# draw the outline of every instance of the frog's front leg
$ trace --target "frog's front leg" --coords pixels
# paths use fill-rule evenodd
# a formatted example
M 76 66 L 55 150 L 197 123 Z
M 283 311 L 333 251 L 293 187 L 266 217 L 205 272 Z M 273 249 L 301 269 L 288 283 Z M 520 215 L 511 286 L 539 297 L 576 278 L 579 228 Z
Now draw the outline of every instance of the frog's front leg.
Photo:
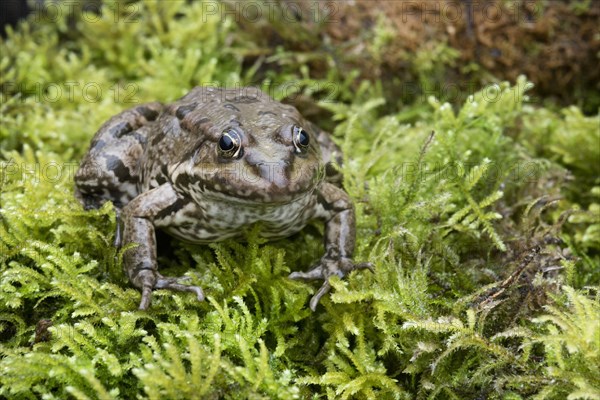
M 158 273 L 154 219 L 161 214 L 175 212 L 184 205 L 170 184 L 166 183 L 159 187 L 144 193 L 133 199 L 122 211 L 123 226 L 123 244 L 137 243 L 137 247 L 126 250 L 124 254 L 124 267 L 131 283 L 142 290 L 142 296 L 139 309 L 144 310 L 148 308 L 151 302 L 152 290 L 157 289 L 168 289 L 176 291 L 185 291 L 195 293 L 199 301 L 204 300 L 204 294 L 200 287 L 181 284 L 182 279 L 186 281 L 186 277 L 164 277 Z
M 329 276 L 336 275 L 343 277 L 352 270 L 361 269 L 372 269 L 372 263 L 361 263 L 355 264 L 352 259 L 355 243 L 355 216 L 353 204 L 346 192 L 330 183 L 323 183 L 317 193 L 318 208 L 316 217 L 325 220 L 325 253 L 317 264 L 306 272 L 294 272 L 288 276 L 292 279 L 321 279 L 325 281 L 319 290 L 312 298 L 310 302 L 310 307 L 314 312 L 319 301 L 330 289 Z

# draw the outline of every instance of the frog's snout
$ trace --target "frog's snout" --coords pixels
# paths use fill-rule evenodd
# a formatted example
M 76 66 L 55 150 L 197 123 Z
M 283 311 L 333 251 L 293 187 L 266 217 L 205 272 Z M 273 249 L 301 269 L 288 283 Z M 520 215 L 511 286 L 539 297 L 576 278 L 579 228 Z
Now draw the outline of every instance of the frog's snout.
M 286 168 L 288 163 L 284 161 L 279 161 L 275 162 L 258 162 L 253 166 L 256 168 L 258 176 L 262 179 L 268 182 L 273 185 L 277 188 L 283 188 L 288 186 L 288 179 L 286 175 Z

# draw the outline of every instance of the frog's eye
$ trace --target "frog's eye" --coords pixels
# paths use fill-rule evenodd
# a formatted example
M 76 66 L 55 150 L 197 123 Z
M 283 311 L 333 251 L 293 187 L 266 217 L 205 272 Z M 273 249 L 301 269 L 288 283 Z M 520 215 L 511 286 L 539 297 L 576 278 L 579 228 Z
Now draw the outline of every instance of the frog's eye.
M 308 132 L 302 128 L 298 126 L 293 126 L 293 142 L 296 149 L 298 153 L 304 150 L 308 147 L 310 142 L 310 138 Z
M 229 129 L 224 131 L 218 143 L 218 150 L 220 155 L 224 157 L 231 158 L 237 157 L 239 155 L 241 148 L 241 140 L 240 136 L 234 129 Z

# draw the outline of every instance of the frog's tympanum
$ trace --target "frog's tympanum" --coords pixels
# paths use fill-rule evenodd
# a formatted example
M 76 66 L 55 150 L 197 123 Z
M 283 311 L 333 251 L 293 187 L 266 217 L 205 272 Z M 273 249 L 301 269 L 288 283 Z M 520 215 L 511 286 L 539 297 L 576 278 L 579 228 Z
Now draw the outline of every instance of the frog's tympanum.
M 355 244 L 355 214 L 350 198 L 338 185 L 339 177 L 329 163 L 340 156 L 339 150 L 326 133 L 304 119 L 294 107 L 275 101 L 256 88 L 224 89 L 198 87 L 172 104 L 146 103 L 129 109 L 111 118 L 96 133 L 75 177 L 76 195 L 86 209 L 97 208 L 110 199 L 117 209 L 118 223 L 116 238 L 118 245 L 138 244 L 124 252 L 124 267 L 131 282 L 142 291 L 139 309 L 148 309 L 154 288 L 193 292 L 200 301 L 205 298 L 201 287 L 183 284 L 184 277 L 165 277 L 158 272 L 155 229 L 161 229 L 182 240 L 194 243 L 209 243 L 237 237 L 251 224 L 261 223 L 261 236 L 273 239 L 287 237 L 301 230 L 311 220 L 322 220 L 325 224 L 325 254 L 308 272 L 292 272 L 291 279 L 321 279 L 325 281 L 310 302 L 311 309 L 315 309 L 320 299 L 330 288 L 328 278 L 333 275 L 344 276 L 353 269 L 372 268 L 369 263 L 353 264 L 352 255 Z

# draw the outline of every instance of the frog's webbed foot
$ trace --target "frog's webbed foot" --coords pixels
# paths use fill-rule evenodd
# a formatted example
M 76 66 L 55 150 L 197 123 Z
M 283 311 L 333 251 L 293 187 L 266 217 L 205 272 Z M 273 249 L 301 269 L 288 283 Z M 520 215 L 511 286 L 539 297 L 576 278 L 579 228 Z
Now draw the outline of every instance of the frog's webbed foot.
M 342 278 L 353 270 L 367 269 L 374 272 L 372 263 L 367 262 L 355 264 L 350 258 L 343 257 L 336 259 L 332 259 L 327 257 L 323 257 L 318 264 L 306 272 L 294 272 L 289 275 L 289 279 L 297 279 L 312 280 L 321 279 L 325 281 L 320 288 L 310 301 L 310 310 L 315 311 L 320 300 L 331 288 L 328 277 L 336 275 Z
M 205 298 L 203 291 L 200 287 L 196 286 L 182 284 L 181 282 L 189 281 L 190 277 L 165 277 L 157 273 L 148 270 L 146 271 L 141 271 L 138 275 L 140 284 L 142 291 L 142 295 L 139 307 L 140 310 L 146 310 L 150 306 L 153 289 L 166 289 L 174 291 L 189 292 L 196 294 L 198 301 L 203 301 Z

